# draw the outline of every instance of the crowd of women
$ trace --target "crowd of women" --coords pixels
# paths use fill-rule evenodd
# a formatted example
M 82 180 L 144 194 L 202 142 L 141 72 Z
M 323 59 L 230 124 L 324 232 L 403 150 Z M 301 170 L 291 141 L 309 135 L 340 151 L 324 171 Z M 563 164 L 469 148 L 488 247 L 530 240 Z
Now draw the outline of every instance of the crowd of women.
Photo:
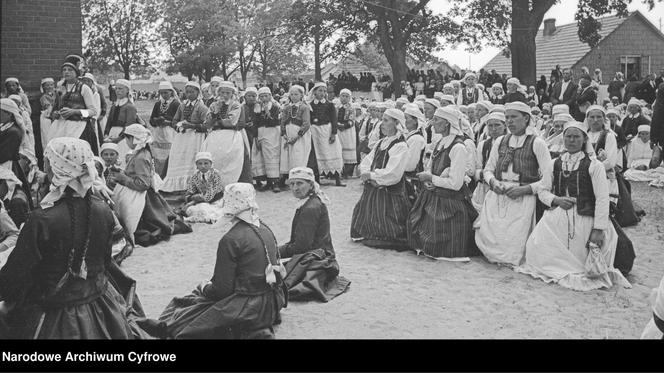
M 639 222 L 623 173 L 629 168 L 642 171 L 647 157 L 649 125 L 638 124 L 643 111 L 639 101 L 608 107 L 592 104 L 582 109 L 584 121 L 576 121 L 567 104 L 553 105 L 550 119 L 528 103 L 515 77 L 508 81 L 508 91 L 498 103 L 485 96 L 474 73 L 467 73 L 459 87 L 447 86 L 433 95 L 376 102 L 359 101 L 345 88 L 335 100 L 328 99 L 326 83 L 316 83 L 308 93 L 299 85 L 290 86 L 289 95 L 277 103 L 267 87 L 238 92 L 233 84 L 215 76 L 210 83 L 187 82 L 182 103 L 169 82 L 163 82 L 148 122 L 142 121 L 131 101 L 131 81 L 116 81 L 117 100 L 102 117 L 101 95 L 81 56 L 68 56 L 62 66 L 62 81 L 44 78 L 40 130 L 44 161 L 41 169 L 35 157 L 34 132 L 27 103 L 16 78 L 7 82 L 20 88 L 2 100 L 1 174 L 2 186 L 0 301 L 0 334 L 25 338 L 270 338 L 288 299 L 330 300 L 346 291 L 351 283 L 340 275 L 330 233 L 329 200 L 319 186 L 321 174 L 343 187 L 342 179 L 360 176 L 363 192 L 352 213 L 350 239 L 371 247 L 414 251 L 428 258 L 467 262 L 471 256 L 484 256 L 488 261 L 578 291 L 631 285 L 624 276 L 631 268 L 635 253 L 620 226 Z M 138 245 L 149 246 L 178 233 L 188 233 L 198 213 L 221 232 L 213 276 L 184 297 L 175 297 L 157 319 L 146 318 L 134 290 L 136 283 L 117 266 Z M 259 213 L 255 190 L 280 191 L 287 183 L 298 202 L 289 242 L 281 245 Z M 184 204 L 175 211 L 162 195 L 182 195 Z M 655 105 L 661 104 L 662 86 Z M 658 313 L 652 321 L 660 328 Z

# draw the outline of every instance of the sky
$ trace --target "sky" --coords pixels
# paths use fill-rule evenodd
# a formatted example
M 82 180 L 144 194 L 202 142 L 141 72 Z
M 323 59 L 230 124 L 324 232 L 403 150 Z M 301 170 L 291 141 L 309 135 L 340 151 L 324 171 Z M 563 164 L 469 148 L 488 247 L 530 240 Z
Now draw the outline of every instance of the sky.
M 462 44 L 456 48 L 449 48 L 443 52 L 437 55 L 446 60 L 451 64 L 457 64 L 461 69 L 466 69 L 470 66 L 471 70 L 479 70 L 501 50 L 493 47 L 485 47 L 480 53 L 470 53 L 465 51 Z M 544 19 L 552 18 L 556 18 L 556 25 L 575 23 L 574 16 L 577 8 L 578 0 L 561 0 L 546 13 Z M 652 11 L 648 11 L 648 6 L 639 0 L 634 0 L 628 7 L 629 11 L 640 10 L 648 20 L 661 30 L 664 30 L 664 2 L 657 2 Z M 441 13 L 447 11 L 450 7 L 449 1 L 445 0 L 432 0 L 429 6 L 434 12 Z M 660 29 L 660 22 L 663 24 Z

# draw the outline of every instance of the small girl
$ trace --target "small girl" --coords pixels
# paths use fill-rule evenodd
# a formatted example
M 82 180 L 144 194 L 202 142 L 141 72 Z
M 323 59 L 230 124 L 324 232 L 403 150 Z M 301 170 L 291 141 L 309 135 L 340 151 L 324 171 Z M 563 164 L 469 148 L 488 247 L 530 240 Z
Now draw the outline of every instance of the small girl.
M 109 175 L 119 173 L 122 169 L 119 162 L 119 152 L 118 145 L 114 143 L 104 143 L 101 147 L 101 151 L 100 155 L 104 162 L 103 166 L 103 177 L 107 180 L 107 184 L 108 188 L 112 190 L 115 186 L 115 182 L 109 179 Z
M 185 196 L 185 204 L 181 210 L 185 213 L 187 222 L 203 222 L 214 223 L 221 215 L 221 206 L 217 206 L 215 202 L 220 201 L 223 196 L 223 187 L 221 175 L 218 170 L 212 168 L 212 154 L 209 152 L 198 152 L 195 158 L 195 162 L 197 170 L 195 174 L 189 179 Z

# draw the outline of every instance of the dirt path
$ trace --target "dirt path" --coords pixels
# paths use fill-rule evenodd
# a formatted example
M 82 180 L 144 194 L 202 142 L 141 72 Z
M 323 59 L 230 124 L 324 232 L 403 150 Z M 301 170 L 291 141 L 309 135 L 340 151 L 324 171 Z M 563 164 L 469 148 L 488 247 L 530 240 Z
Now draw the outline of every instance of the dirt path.
M 346 188 L 322 186 L 333 203 L 329 206 L 333 240 L 343 275 L 353 282 L 348 292 L 328 303 L 292 303 L 282 311 L 283 323 L 276 328 L 277 338 L 577 338 L 638 338 L 650 316 L 649 293 L 664 274 L 664 191 L 634 183 L 634 200 L 646 208 L 648 215 L 637 227 L 625 229 L 635 245 L 638 256 L 630 278 L 633 289 L 617 288 L 580 293 L 569 290 L 490 264 L 484 258 L 473 258 L 470 263 L 437 262 L 409 253 L 400 253 L 369 248 L 352 242 L 348 237 L 352 210 L 361 193 L 360 181 L 352 180 Z M 196 224 L 192 234 L 175 236 L 169 241 L 155 247 L 137 248 L 122 266 L 138 281 L 138 293 L 149 317 L 157 317 L 173 296 L 183 296 L 212 274 L 219 235 L 208 225 Z M 290 193 L 260 192 L 258 196 L 262 219 L 269 223 L 280 244 L 288 240 L 294 209 L 294 199 Z

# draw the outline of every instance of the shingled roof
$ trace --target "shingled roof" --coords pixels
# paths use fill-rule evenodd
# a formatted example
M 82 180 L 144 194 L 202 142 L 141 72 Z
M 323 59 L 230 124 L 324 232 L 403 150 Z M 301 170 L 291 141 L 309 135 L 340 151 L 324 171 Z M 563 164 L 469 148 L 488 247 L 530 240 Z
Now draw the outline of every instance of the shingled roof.
M 542 29 L 537 32 L 536 40 L 537 77 L 544 75 L 548 77 L 552 69 L 559 65 L 564 68 L 572 66 L 584 57 L 591 49 L 589 45 L 579 40 L 577 22 L 564 25 L 556 25 L 556 29 L 552 36 L 544 36 Z M 500 74 L 507 74 L 509 77 L 512 73 L 511 60 L 503 55 L 502 51 L 486 64 L 483 68 L 489 72 L 494 69 Z M 637 12 L 635 12 L 626 17 L 610 16 L 603 17 L 598 19 L 602 26 L 599 33 L 603 39 L 618 28 L 618 27 Z

